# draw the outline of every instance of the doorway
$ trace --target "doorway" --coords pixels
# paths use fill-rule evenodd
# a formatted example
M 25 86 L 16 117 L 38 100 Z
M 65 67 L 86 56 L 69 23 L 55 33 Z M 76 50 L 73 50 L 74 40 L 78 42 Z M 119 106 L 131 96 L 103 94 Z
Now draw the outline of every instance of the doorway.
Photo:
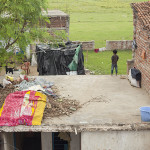
M 41 147 L 41 133 L 39 132 L 22 132 L 18 133 L 14 133 L 14 146 L 20 150 L 42 150 Z

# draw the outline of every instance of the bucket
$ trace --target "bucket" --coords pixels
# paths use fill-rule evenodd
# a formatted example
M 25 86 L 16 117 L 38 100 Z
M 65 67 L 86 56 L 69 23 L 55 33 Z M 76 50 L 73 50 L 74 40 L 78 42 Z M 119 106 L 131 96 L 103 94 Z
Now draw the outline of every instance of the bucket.
M 141 116 L 141 120 L 144 122 L 150 122 L 150 107 L 144 106 L 146 107 L 140 107 Z

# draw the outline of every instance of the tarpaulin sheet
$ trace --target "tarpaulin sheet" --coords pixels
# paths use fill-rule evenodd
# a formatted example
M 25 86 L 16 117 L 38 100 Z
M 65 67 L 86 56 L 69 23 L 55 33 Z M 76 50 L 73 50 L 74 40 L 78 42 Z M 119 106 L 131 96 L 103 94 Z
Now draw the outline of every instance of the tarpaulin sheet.
M 19 91 L 25 91 L 29 90 L 38 91 L 42 91 L 44 94 L 49 95 L 56 96 L 51 88 L 51 86 L 54 84 L 43 79 L 38 77 L 37 79 L 36 77 L 34 81 L 28 81 L 24 80 L 19 84 L 15 85 Z
M 78 44 L 74 44 L 70 42 L 69 42 L 64 45 L 59 45 L 59 47 L 58 48 L 54 48 L 50 45 L 38 45 L 36 46 L 37 62 L 37 70 L 39 73 L 39 75 L 65 75 L 68 73 L 65 73 L 71 71 L 68 66 L 73 60 L 74 56 L 75 58 L 76 50 L 79 46 Z M 78 57 L 77 68 L 76 70 L 78 75 L 83 75 L 85 74 L 84 67 L 84 57 L 82 51 L 82 45 L 78 53 Z
M 0 110 L 0 126 L 9 126 L 26 125 L 41 125 L 42 118 L 46 103 L 46 95 L 43 94 L 39 92 L 33 91 L 16 91 L 18 92 L 11 93 L 7 96 L 3 105 L 1 109 Z
M 75 54 L 72 61 L 68 66 L 70 70 L 71 71 L 77 71 L 78 61 L 78 57 L 80 50 L 81 47 L 79 45 L 76 49 Z

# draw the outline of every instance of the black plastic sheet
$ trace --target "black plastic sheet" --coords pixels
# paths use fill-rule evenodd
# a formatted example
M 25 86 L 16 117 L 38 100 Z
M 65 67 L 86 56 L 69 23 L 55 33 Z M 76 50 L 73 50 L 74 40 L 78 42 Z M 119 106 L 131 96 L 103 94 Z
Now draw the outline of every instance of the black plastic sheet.
M 70 42 L 69 42 L 64 45 L 59 45 L 59 47 L 58 48 L 54 48 L 50 45 L 38 45 L 36 46 L 37 62 L 37 66 L 38 64 L 37 70 L 39 73 L 39 75 L 66 75 L 66 72 L 69 72 L 70 70 L 68 67 L 68 65 L 72 62 L 75 52 L 76 48 L 80 45 L 74 44 L 73 44 Z M 78 57 L 77 75 L 83 75 L 85 74 L 84 67 L 84 57 L 82 52 L 82 48 L 81 47 Z

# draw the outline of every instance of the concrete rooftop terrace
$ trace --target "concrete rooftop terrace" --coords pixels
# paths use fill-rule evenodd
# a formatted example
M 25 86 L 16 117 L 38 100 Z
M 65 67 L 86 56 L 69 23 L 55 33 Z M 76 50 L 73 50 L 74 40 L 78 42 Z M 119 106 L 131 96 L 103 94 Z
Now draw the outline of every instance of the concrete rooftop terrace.
M 141 121 L 139 108 L 142 106 L 150 106 L 150 98 L 146 92 L 143 89 L 132 87 L 127 79 L 120 79 L 120 76 L 98 75 L 100 76 L 90 75 L 86 75 L 84 76 L 41 76 L 48 81 L 54 82 L 54 84 L 59 90 L 60 95 L 63 97 L 79 101 L 82 107 L 71 115 L 70 116 L 66 116 L 51 118 L 47 118 L 43 120 L 41 126 L 27 126 L 5 127 L 0 127 L 0 132 L 4 131 L 7 132 L 21 132 L 25 131 L 26 132 L 30 131 L 41 132 L 46 132 L 65 131 L 71 132 L 94 131 L 102 131 L 113 130 L 117 131 L 124 130 L 143 130 L 150 129 L 150 123 L 142 123 Z

